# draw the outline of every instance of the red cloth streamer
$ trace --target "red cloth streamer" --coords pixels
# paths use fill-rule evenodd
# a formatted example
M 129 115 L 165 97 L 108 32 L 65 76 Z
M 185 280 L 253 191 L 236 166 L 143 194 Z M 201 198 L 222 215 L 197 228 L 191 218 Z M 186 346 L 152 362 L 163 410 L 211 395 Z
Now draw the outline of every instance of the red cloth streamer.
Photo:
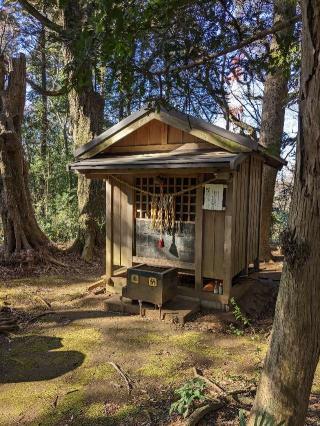
M 163 238 L 160 238 L 158 242 L 158 246 L 159 248 L 163 248 L 164 246 L 164 242 Z

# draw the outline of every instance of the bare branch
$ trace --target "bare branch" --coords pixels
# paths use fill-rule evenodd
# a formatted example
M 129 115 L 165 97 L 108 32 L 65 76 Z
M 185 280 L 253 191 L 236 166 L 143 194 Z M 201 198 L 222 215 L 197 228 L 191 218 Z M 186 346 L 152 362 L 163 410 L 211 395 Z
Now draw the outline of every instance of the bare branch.
M 301 14 L 283 22 L 278 22 L 270 28 L 259 32 L 253 35 L 234 45 L 226 47 L 226 48 L 218 52 L 210 53 L 197 59 L 192 62 L 188 64 L 174 67 L 166 67 L 161 70 L 157 71 L 153 71 L 152 74 L 159 75 L 166 74 L 170 72 L 178 72 L 188 70 L 198 66 L 200 66 L 217 58 L 227 54 L 245 47 L 255 42 L 264 38 L 269 35 L 276 33 L 301 20 Z
M 55 97 L 64 95 L 68 93 L 69 89 L 68 87 L 63 87 L 57 90 L 44 90 L 43 88 L 33 81 L 31 79 L 27 78 L 26 80 L 27 82 L 32 88 L 33 89 L 42 95 Z
M 26 11 L 40 22 L 46 27 L 51 30 L 64 37 L 66 37 L 66 32 L 63 27 L 57 24 L 49 19 L 40 12 L 31 4 L 26 0 L 18 0 L 18 1 L 24 10 Z

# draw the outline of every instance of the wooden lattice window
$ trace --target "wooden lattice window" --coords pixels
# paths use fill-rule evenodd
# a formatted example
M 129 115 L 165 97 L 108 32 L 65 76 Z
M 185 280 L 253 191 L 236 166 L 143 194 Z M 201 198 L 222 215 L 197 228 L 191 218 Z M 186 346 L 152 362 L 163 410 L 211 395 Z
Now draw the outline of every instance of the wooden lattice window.
M 163 177 L 159 178 L 149 177 L 141 177 L 136 179 L 135 185 L 136 187 L 151 193 L 160 194 L 160 186 L 162 183 L 163 193 L 168 193 L 170 194 L 175 193 L 196 185 L 197 181 L 197 177 Z M 175 215 L 177 221 L 190 222 L 195 222 L 196 202 L 196 188 L 175 197 Z M 150 219 L 151 201 L 152 197 L 139 191 L 136 191 L 135 201 L 136 207 L 135 209 L 136 213 L 136 218 L 145 219 Z

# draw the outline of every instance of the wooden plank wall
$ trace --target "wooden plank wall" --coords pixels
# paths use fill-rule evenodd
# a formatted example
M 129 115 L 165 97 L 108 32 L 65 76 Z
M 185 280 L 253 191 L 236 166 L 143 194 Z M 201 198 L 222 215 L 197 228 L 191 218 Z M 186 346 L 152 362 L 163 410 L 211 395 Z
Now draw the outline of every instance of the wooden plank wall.
M 170 144 L 197 143 L 199 142 L 204 143 L 201 141 L 196 137 L 180 130 L 170 126 L 157 120 L 153 120 L 146 124 L 116 143 L 115 146 L 120 147 L 146 146 Z M 212 145 L 210 145 L 212 149 Z
M 261 174 L 262 160 L 256 157 L 252 157 L 251 160 L 250 174 L 249 197 L 248 222 L 248 263 L 253 263 L 258 256 L 259 244 L 260 211 L 261 193 L 260 184 L 261 186 Z
M 233 255 L 232 266 L 233 276 L 234 276 L 246 268 L 247 248 L 247 225 L 248 215 L 247 213 L 248 199 L 250 159 L 246 159 L 239 167 L 239 171 L 234 174 L 233 185 L 234 196 L 233 217 L 233 228 L 232 232 L 233 238 Z
M 225 212 L 203 210 L 203 245 L 202 268 L 202 275 L 207 278 L 214 278 L 224 280 L 224 253 L 225 219 Z
M 113 264 L 119 266 L 132 266 L 133 234 L 133 190 L 127 187 L 126 185 L 114 182 L 113 191 Z M 127 176 L 121 179 L 132 180 L 132 178 Z

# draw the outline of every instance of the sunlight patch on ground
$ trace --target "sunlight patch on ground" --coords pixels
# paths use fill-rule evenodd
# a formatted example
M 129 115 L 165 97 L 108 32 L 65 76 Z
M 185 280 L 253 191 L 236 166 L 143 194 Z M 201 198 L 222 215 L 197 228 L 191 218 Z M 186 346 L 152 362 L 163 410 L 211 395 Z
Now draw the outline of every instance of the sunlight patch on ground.
M 14 424 L 58 426 L 70 423 L 80 425 L 101 425 L 140 424 L 146 420 L 142 407 L 146 404 L 150 413 L 157 412 L 156 416 L 168 415 L 171 392 L 193 376 L 193 366 L 202 369 L 205 375 L 228 389 L 249 385 L 258 380 L 267 346 L 266 336 L 239 336 L 183 329 L 174 325 L 127 316 L 104 316 L 103 311 L 86 310 L 76 309 L 71 299 L 85 290 L 87 283 L 81 280 L 77 282 L 53 278 L 46 294 L 50 294 L 50 300 L 59 300 L 64 306 L 64 313 L 43 318 L 27 329 L 28 333 L 19 333 L 14 337 L 9 351 L 0 347 L 2 361 L 6 368 L 6 374 L 1 385 L 0 400 L 1 411 L 0 426 Z M 30 309 L 34 309 L 33 294 L 43 294 L 47 279 L 28 280 L 31 288 L 26 288 L 26 280 L 8 286 L 0 292 L 0 298 L 11 292 L 11 298 L 14 307 L 17 300 Z M 134 382 L 133 396 L 129 397 L 124 380 L 108 361 L 115 361 Z M 320 392 L 320 368 L 317 368 L 313 390 Z M 161 402 L 161 408 L 152 405 L 149 398 L 155 398 Z M 106 400 L 112 409 L 108 412 L 105 406 Z

